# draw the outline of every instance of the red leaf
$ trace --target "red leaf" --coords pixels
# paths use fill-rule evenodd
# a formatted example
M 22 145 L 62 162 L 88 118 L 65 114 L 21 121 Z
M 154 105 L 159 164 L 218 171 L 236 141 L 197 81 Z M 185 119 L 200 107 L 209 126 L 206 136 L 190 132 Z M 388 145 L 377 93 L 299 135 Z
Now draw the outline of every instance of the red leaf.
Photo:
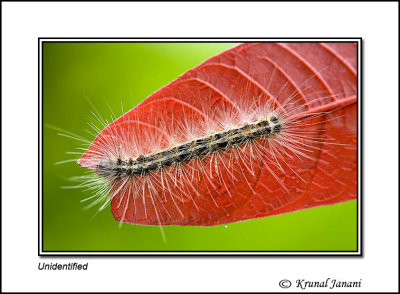
M 290 96 L 295 97 L 294 102 L 303 109 L 293 114 L 293 118 L 302 117 L 306 114 L 319 114 L 309 120 L 302 128 L 320 131 L 317 140 L 312 141 L 311 153 L 304 157 L 290 156 L 282 150 L 277 150 L 281 166 L 271 163 L 274 152 L 254 161 L 254 166 L 246 166 L 245 162 L 230 160 L 234 167 L 231 177 L 226 170 L 217 176 L 212 174 L 213 164 L 209 159 L 201 161 L 206 170 L 211 170 L 211 174 L 193 179 L 178 179 L 185 182 L 182 191 L 172 189 L 173 183 L 163 189 L 147 186 L 140 196 L 132 194 L 134 190 L 138 193 L 135 185 L 122 179 L 116 181 L 112 186 L 112 211 L 116 219 L 127 222 L 145 224 L 212 225 L 256 218 L 355 199 L 357 194 L 357 50 L 355 43 L 256 43 L 240 45 L 208 60 L 148 97 L 139 105 L 106 127 L 97 137 L 79 161 L 80 165 L 96 170 L 103 156 L 111 156 L 110 149 L 117 154 L 119 149 L 130 150 L 132 156 L 154 152 L 153 137 L 162 142 L 160 149 L 169 147 L 171 134 L 176 134 L 175 142 L 184 141 L 186 137 L 181 135 L 182 126 L 199 126 L 207 120 L 216 121 L 222 118 L 224 113 L 236 113 L 243 105 L 257 99 L 266 103 L 274 102 L 277 108 L 282 107 Z M 187 172 L 196 167 L 194 163 L 182 166 L 182 170 Z M 330 96 L 324 100 L 320 96 Z

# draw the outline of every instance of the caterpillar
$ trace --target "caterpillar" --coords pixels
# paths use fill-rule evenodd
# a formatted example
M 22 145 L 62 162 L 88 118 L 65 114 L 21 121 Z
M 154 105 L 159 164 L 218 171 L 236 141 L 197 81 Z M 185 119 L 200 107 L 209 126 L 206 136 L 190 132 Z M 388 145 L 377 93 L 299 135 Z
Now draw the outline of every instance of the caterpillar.
M 276 115 L 271 117 L 262 119 L 257 122 L 243 125 L 234 129 L 219 132 L 181 144 L 175 147 L 169 148 L 150 155 L 142 155 L 136 158 L 129 158 L 123 159 L 119 157 L 114 161 L 108 158 L 100 162 L 96 170 L 99 176 L 109 178 L 111 182 L 117 179 L 126 177 L 134 179 L 134 178 L 148 175 L 159 170 L 164 170 L 171 166 L 185 163 L 195 159 L 200 160 L 205 158 L 213 153 L 225 152 L 229 148 L 236 148 L 242 144 L 259 139 L 266 139 L 271 136 L 278 135 L 282 128 L 282 125 Z

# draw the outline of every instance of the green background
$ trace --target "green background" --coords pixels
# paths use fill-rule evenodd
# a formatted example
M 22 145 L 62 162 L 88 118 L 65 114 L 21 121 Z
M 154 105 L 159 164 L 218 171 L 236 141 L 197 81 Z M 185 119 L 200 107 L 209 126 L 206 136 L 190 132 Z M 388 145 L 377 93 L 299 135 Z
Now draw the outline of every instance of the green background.
M 92 192 L 75 189 L 61 189 L 61 187 L 75 185 L 68 180 L 74 176 L 84 175 L 85 169 L 72 162 L 57 165 L 56 162 L 80 157 L 65 153 L 83 147 L 80 142 L 58 135 L 58 128 L 80 135 L 91 141 L 95 138 L 84 130 L 90 128 L 88 123 L 94 121 L 92 103 L 102 116 L 110 121 L 112 112 L 117 116 L 122 115 L 121 102 L 125 112 L 130 109 L 152 93 L 210 57 L 236 45 L 232 43 L 45 43 L 43 45 L 43 238 L 43 251 L 227 251 L 357 251 L 357 209 L 356 200 L 335 205 L 318 207 L 266 218 L 210 227 L 166 226 L 164 230 L 167 240 L 163 242 L 159 227 L 127 224 L 120 225 L 114 220 L 109 207 L 95 216 L 96 208 L 84 210 L 86 204 L 79 201 L 90 196 Z

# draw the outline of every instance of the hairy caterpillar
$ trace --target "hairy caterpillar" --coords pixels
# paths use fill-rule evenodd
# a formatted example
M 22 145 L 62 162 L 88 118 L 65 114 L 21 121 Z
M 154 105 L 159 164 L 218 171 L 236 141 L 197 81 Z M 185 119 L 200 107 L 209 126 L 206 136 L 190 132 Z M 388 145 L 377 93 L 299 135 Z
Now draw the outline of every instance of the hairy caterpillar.
M 329 165 L 322 157 L 321 146 L 334 145 L 336 149 L 346 149 L 353 128 L 349 130 L 343 129 L 342 138 L 328 138 L 324 132 L 324 126 L 333 119 L 332 112 L 352 105 L 356 100 L 353 87 L 345 88 L 343 97 L 335 96 L 323 89 L 307 93 L 308 84 L 319 83 L 313 76 L 295 87 L 283 79 L 286 83 L 279 83 L 284 73 L 275 66 L 268 79 L 250 78 L 243 73 L 227 66 L 216 82 L 231 85 L 228 93 L 218 90 L 224 86 L 211 84 L 212 79 L 207 80 L 199 73 L 189 72 L 172 86 L 167 87 L 162 91 L 110 124 L 104 124 L 105 128 L 77 163 L 94 171 L 85 178 L 84 186 L 97 189 L 95 203 L 103 201 L 102 209 L 111 201 L 114 216 L 118 221 L 147 224 L 213 225 L 278 213 L 280 208 L 297 200 L 309 184 L 309 175 L 314 176 L 317 171 L 314 163 Z M 345 156 L 350 164 L 354 161 L 354 148 Z M 239 53 L 247 46 L 239 46 L 235 49 Z M 256 67 L 255 73 L 267 73 Z M 220 72 L 210 75 L 215 79 Z M 214 65 L 204 64 L 203 69 Z M 314 205 L 310 202 L 305 207 Z M 302 169 L 298 168 L 300 160 Z M 243 210 L 250 214 L 245 216 Z

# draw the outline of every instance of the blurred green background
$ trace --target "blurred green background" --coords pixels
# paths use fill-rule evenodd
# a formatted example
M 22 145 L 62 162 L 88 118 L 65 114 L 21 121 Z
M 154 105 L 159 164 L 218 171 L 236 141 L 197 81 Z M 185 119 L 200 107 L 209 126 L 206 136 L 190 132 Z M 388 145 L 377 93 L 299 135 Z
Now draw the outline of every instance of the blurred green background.
M 125 224 L 121 226 L 114 220 L 109 207 L 95 216 L 96 208 L 84 210 L 86 204 L 79 201 L 90 196 L 92 192 L 75 189 L 61 189 L 61 187 L 74 185 L 69 179 L 83 174 L 86 170 L 73 162 L 56 165 L 57 162 L 80 157 L 65 153 L 72 151 L 83 152 L 77 148 L 83 147 L 80 142 L 59 135 L 55 128 L 59 128 L 83 136 L 91 141 L 95 138 L 84 130 L 89 128 L 88 122 L 94 122 L 92 102 L 101 115 L 110 121 L 112 112 L 117 116 L 122 114 L 121 103 L 125 112 L 163 86 L 210 57 L 236 45 L 232 43 L 45 43 L 43 45 L 43 149 L 43 251 L 309 251 L 357 251 L 357 241 L 356 200 L 335 205 L 319 207 L 286 214 L 224 225 L 209 227 L 194 227 L 168 226 L 163 228 L 168 242 L 163 242 L 159 227 Z

